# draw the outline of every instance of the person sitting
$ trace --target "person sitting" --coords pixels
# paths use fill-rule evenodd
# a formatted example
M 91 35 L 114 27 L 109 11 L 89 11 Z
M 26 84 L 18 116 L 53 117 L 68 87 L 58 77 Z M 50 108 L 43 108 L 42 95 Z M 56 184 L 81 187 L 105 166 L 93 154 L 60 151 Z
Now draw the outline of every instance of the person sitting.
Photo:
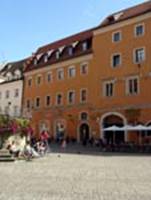
M 27 142 L 24 149 L 24 155 L 27 160 L 30 160 L 32 157 L 32 149 L 30 145 L 30 143 L 28 140 Z
M 9 152 L 15 157 L 18 157 L 20 152 L 20 151 L 17 147 L 14 140 L 13 142 L 12 140 L 12 145 L 11 143 L 8 147 Z
M 44 142 L 37 142 L 37 150 L 40 156 L 41 154 L 43 156 L 46 152 L 46 146 Z

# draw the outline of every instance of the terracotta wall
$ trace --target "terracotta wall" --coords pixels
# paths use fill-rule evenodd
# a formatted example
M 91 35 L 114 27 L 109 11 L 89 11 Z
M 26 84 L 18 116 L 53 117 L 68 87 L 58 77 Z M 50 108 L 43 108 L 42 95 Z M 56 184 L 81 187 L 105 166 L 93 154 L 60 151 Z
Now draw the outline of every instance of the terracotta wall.
M 151 58 L 150 54 L 151 50 L 151 42 L 150 38 L 151 32 L 151 18 L 148 19 L 127 25 L 117 29 L 107 31 L 107 32 L 96 35 L 94 31 L 93 44 L 93 58 L 87 62 L 89 62 L 89 68 L 88 75 L 84 76 L 80 75 L 80 66 L 81 62 L 78 61 L 75 65 L 76 67 L 76 77 L 72 79 L 69 79 L 67 73 L 67 69 L 70 65 L 65 66 L 65 78 L 61 81 L 56 80 L 56 69 L 52 69 L 53 77 L 53 82 L 48 84 L 45 80 L 46 80 L 47 67 L 44 68 L 43 72 L 39 73 L 35 71 L 35 75 L 32 75 L 33 83 L 31 89 L 27 85 L 27 80 L 30 74 L 25 76 L 24 105 L 27 99 L 32 99 L 33 102 L 36 96 L 41 97 L 42 101 L 41 108 L 38 110 L 33 109 L 32 114 L 33 118 L 32 123 L 35 128 L 36 134 L 38 134 L 38 127 L 41 120 L 48 120 L 51 134 L 55 136 L 55 124 L 57 120 L 64 120 L 66 123 L 67 134 L 73 137 L 79 138 L 79 127 L 82 122 L 79 118 L 80 112 L 84 111 L 88 112 L 89 116 L 87 123 L 89 124 L 91 134 L 94 134 L 96 138 L 101 136 L 101 118 L 107 113 L 112 112 L 121 114 L 125 118 L 128 123 L 129 120 L 125 110 L 135 108 L 140 110 L 140 114 L 136 120 L 145 123 L 151 120 L 151 94 L 150 90 L 151 78 Z M 140 88 L 140 93 L 136 95 L 126 95 L 126 80 L 128 76 L 139 76 Z M 133 63 L 133 50 L 144 46 L 146 50 L 146 60 L 139 66 Z M 115 93 L 113 97 L 103 97 L 103 81 L 115 79 Z M 122 57 L 122 62 L 121 66 L 114 69 L 111 66 L 111 55 L 115 53 L 121 53 Z M 135 24 L 144 23 L 145 27 L 145 34 L 141 37 L 135 38 L 134 33 Z M 67 90 L 76 90 L 76 98 L 75 103 L 72 107 L 67 104 Z M 80 88 L 88 88 L 88 101 L 84 105 L 80 104 Z M 62 92 L 64 101 L 62 107 L 56 107 L 55 104 L 56 93 Z M 122 31 L 122 40 L 117 43 L 112 43 L 112 33 L 118 31 Z M 44 96 L 51 94 L 52 101 L 52 105 L 50 108 L 46 108 L 44 102 Z M 43 82 L 40 86 L 36 86 L 35 81 L 38 74 L 42 75 Z M 131 136 L 131 138 L 135 138 L 135 136 Z

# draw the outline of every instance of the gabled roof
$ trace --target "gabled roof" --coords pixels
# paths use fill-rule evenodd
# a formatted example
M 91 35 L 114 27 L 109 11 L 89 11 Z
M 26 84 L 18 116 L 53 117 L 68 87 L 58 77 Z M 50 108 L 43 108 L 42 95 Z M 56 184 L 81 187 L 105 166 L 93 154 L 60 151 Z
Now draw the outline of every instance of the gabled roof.
M 24 71 L 26 60 L 27 62 L 27 59 L 23 59 L 25 60 L 22 60 L 14 62 L 10 62 L 5 65 L 0 72 L 1 75 L 2 73 L 4 77 L 8 72 L 9 72 L 13 74 L 16 70 L 20 70 L 22 73 Z
M 106 18 L 105 19 L 100 25 L 99 28 L 114 24 L 119 22 L 122 21 L 135 17 L 140 16 L 138 15 L 142 15 L 146 13 L 151 12 L 151 0 L 150 0 L 146 2 L 129 8 L 112 14 L 113 15 L 110 15 Z

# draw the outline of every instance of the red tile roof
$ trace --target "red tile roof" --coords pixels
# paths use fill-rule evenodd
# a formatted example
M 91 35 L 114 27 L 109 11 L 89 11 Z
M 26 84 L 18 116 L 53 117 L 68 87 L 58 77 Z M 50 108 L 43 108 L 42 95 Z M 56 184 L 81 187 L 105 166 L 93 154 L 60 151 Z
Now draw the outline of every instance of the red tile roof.
M 55 50 L 62 46 L 67 46 L 77 41 L 83 41 L 87 39 L 92 37 L 93 33 L 93 29 L 89 29 L 91 30 L 87 30 L 76 34 L 63 39 L 57 41 L 41 47 L 37 50 L 36 54 L 46 53 L 48 51 L 53 49 Z
M 124 10 L 122 10 L 113 14 L 108 16 L 100 25 L 99 27 L 104 27 L 118 22 L 132 18 L 146 13 L 151 12 L 151 0 L 150 0 L 146 2 L 135 6 Z M 119 14 L 119 15 L 121 14 L 117 20 L 116 21 L 114 17 Z

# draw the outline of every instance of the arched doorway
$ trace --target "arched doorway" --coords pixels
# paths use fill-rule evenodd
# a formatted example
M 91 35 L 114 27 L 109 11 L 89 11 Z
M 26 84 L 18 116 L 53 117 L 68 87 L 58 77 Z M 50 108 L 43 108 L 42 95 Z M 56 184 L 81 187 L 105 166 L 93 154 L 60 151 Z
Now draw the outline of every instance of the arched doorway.
M 104 128 L 102 129 L 110 127 L 116 125 L 114 126 L 123 127 L 125 124 L 126 126 L 126 120 L 124 120 L 124 118 L 121 114 L 115 113 L 109 113 L 105 115 L 104 114 L 104 118 L 103 116 L 101 127 Z M 106 142 L 108 144 L 120 144 L 125 142 L 125 131 L 119 131 L 113 130 L 115 131 L 103 131 L 103 138 Z
M 82 123 L 80 126 L 79 130 L 80 134 L 80 140 L 81 142 L 86 141 L 86 143 L 89 139 L 90 135 L 90 129 L 88 124 L 86 123 Z

